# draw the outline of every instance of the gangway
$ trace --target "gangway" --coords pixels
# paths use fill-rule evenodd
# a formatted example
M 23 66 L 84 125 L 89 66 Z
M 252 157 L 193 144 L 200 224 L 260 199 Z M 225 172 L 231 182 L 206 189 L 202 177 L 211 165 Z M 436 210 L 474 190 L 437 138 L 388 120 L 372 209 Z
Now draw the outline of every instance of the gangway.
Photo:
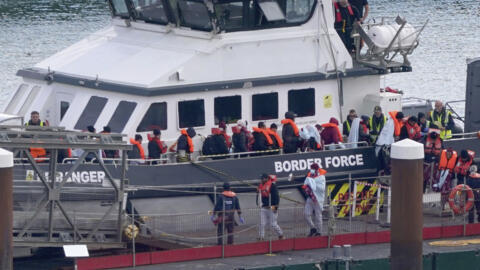
M 78 243 L 87 244 L 89 249 L 118 248 L 123 247 L 122 238 L 123 218 L 126 198 L 124 186 L 126 181 L 126 151 L 131 149 L 131 145 L 123 140 L 124 134 L 97 134 L 65 130 L 61 127 L 19 126 L 0 126 L 0 147 L 12 151 L 15 157 L 14 170 L 14 189 L 13 193 L 14 209 L 13 239 L 15 247 L 60 247 L 66 244 Z M 116 169 L 121 166 L 121 174 L 115 176 L 110 172 L 113 165 L 105 164 L 100 153 L 101 150 L 112 150 L 119 151 L 121 158 L 121 164 L 115 164 Z M 82 154 L 78 158 L 64 165 L 58 153 L 71 151 L 73 149 Z M 98 163 L 98 172 L 86 171 L 83 163 L 87 156 L 94 156 Z M 48 158 L 36 159 L 31 155 L 30 148 L 44 148 L 48 154 Z

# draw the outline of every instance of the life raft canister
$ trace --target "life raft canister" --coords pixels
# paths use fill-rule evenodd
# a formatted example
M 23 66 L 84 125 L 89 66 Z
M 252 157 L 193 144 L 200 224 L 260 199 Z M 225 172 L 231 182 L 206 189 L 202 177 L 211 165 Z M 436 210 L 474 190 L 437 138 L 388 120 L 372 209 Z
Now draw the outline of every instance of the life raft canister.
M 468 185 L 460 184 L 453 188 L 449 195 L 448 199 L 449 205 L 452 210 L 455 214 L 462 214 L 467 212 L 473 207 L 474 199 L 474 195 L 472 190 Z M 458 193 L 462 193 L 460 192 L 466 192 L 467 196 L 467 201 L 465 205 L 461 205 L 459 202 L 458 205 L 455 201 L 455 197 Z

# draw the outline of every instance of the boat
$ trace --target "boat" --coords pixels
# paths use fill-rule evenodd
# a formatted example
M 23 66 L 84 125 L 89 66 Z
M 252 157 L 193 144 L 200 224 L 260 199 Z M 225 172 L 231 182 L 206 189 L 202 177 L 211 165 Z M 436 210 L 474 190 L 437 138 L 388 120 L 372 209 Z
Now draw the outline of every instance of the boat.
M 62 195 L 61 200 L 89 202 L 88 207 L 105 209 L 105 205 L 117 205 L 107 211 L 158 212 L 166 209 L 160 203 L 171 197 L 186 196 L 185 191 L 213 191 L 226 181 L 251 192 L 261 173 L 277 174 L 279 182 L 299 194 L 300 190 L 291 187 L 289 180 L 301 179 L 309 165 L 315 162 L 327 170 L 329 181 L 357 177 L 376 177 L 378 173 L 374 147 L 364 146 L 324 151 L 286 154 L 230 153 L 216 160 L 197 151 L 212 128 L 225 120 L 229 133 L 240 119 L 255 127 L 260 121 L 279 124 L 285 112 L 292 111 L 297 114 L 296 122 L 300 127 L 328 122 L 331 116 L 343 121 L 352 107 L 360 114 L 370 115 L 373 107 L 379 104 L 385 112 L 402 110 L 402 94 L 381 86 L 382 77 L 392 73 L 413 71 L 408 57 L 419 44 L 419 36 L 425 25 L 416 28 L 398 16 L 394 22 L 357 26 L 356 54 L 351 55 L 334 29 L 334 9 L 330 0 L 254 1 L 146 1 L 108 0 L 112 16 L 112 24 L 29 68 L 19 70 L 16 74 L 23 79 L 1 117 L 3 125 L 22 124 L 32 111 L 39 111 L 42 120 L 48 121 L 51 127 L 63 127 L 56 140 L 82 137 L 80 132 L 91 124 L 98 130 L 109 125 L 114 135 L 88 134 L 101 140 L 115 136 L 125 143 L 137 133 L 145 139 L 154 128 L 162 130 L 162 138 L 169 146 L 176 141 L 181 129 L 193 127 L 199 136 L 194 137 L 195 152 L 191 162 L 179 163 L 175 161 L 175 153 L 164 155 L 156 165 L 132 164 L 105 164 L 98 155 L 96 163 L 89 162 L 78 165 L 78 176 L 70 175 L 68 187 L 99 188 L 117 187 L 113 180 L 121 179 L 126 186 L 124 199 L 118 191 L 108 199 L 102 193 L 84 192 L 78 196 Z M 15 168 L 15 195 L 19 202 L 19 210 L 26 210 L 31 201 L 40 200 L 48 180 L 49 164 L 24 164 L 24 157 L 18 157 Z M 55 165 L 55 169 L 63 178 L 79 159 Z M 192 207 L 190 203 L 177 204 L 178 211 Z M 467 122 L 475 123 L 474 116 L 467 114 Z M 108 175 L 100 173 L 102 166 L 109 169 Z M 27 230 L 23 228 L 16 237 L 22 238 Z M 369 48 L 360 49 L 361 38 Z M 430 110 L 432 105 L 427 102 L 422 109 Z M 466 125 L 466 131 L 480 128 Z M 48 230 L 48 240 L 52 240 L 52 230 Z M 46 126 L 37 131 L 52 131 Z M 126 150 L 120 142 L 117 149 Z M 21 132 L 30 132 L 26 126 Z M 48 197 L 51 202 L 59 199 Z

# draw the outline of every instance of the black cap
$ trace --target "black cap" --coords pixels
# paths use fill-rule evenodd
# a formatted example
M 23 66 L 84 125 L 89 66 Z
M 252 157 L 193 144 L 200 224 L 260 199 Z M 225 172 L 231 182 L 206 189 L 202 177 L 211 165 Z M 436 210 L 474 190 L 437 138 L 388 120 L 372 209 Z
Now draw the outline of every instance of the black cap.
M 230 183 L 228 182 L 224 182 L 223 187 L 224 190 L 230 190 L 231 186 L 230 188 Z
M 142 136 L 140 134 L 136 134 L 135 136 L 135 140 L 137 141 L 142 140 Z
M 111 133 L 109 132 L 111 132 L 111 128 L 108 126 L 104 126 L 103 129 L 102 133 L 103 132 Z
M 404 116 L 403 112 L 397 112 L 396 117 L 394 118 L 399 119 L 405 118 L 404 117 Z
M 296 114 L 292 112 L 289 111 L 285 113 L 285 118 L 289 119 L 294 120 L 294 119 L 296 116 Z
M 264 173 L 262 174 L 261 175 L 261 179 L 268 179 L 269 177 L 269 175 L 265 173 Z
M 270 126 L 271 129 L 277 129 L 277 125 L 274 123 L 273 122 Z
M 87 131 L 93 133 L 95 132 L 95 130 L 94 126 L 90 125 L 88 126 L 87 127 Z
M 153 134 L 156 136 L 161 134 L 160 130 L 158 129 L 153 129 Z
M 191 127 L 190 126 L 187 130 L 187 135 L 188 133 L 189 137 L 193 138 L 196 134 L 195 129 Z

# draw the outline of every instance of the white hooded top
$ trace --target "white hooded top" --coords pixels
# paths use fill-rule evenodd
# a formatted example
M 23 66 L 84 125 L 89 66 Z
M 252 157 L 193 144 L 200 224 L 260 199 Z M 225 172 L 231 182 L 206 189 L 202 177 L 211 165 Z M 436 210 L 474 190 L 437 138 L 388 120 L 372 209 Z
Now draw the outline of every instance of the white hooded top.
M 306 177 L 304 184 L 305 185 L 309 186 L 315 196 L 320 207 L 323 208 L 324 200 L 325 200 L 326 180 L 324 175 L 318 175 L 318 176 L 314 178 L 310 177 Z

